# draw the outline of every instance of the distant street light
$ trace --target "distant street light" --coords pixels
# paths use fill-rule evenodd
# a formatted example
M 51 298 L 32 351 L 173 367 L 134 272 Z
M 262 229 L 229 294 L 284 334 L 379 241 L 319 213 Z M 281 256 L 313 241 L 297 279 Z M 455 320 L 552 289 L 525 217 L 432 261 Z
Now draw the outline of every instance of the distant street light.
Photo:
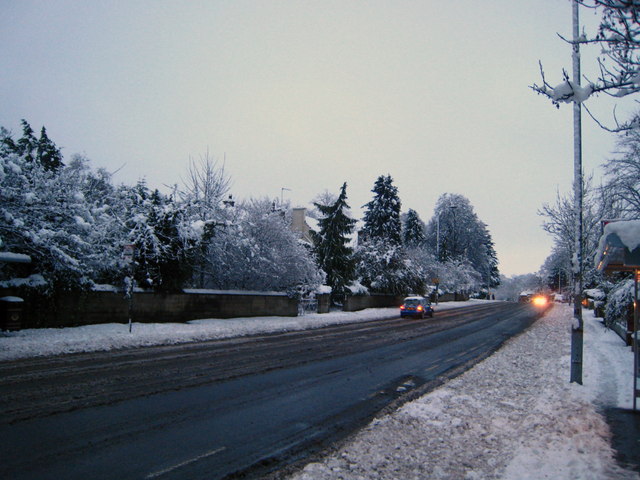
M 283 201 L 283 197 L 284 191 L 291 191 L 291 189 L 284 187 L 282 187 L 281 190 L 281 203 L 280 205 L 282 206 L 284 202 Z

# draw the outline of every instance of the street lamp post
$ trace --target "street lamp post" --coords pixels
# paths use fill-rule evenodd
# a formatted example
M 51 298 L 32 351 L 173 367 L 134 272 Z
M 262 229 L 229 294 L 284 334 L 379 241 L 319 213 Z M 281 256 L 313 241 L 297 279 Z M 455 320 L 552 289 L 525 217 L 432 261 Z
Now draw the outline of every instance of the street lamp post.
M 582 160 L 581 135 L 581 104 L 574 100 L 573 105 L 574 151 L 574 211 L 575 217 L 574 270 L 574 323 L 572 327 L 571 344 L 571 363 L 570 382 L 582 383 L 583 351 L 582 285 L 582 255 L 583 231 L 582 227 L 583 219 L 582 205 L 583 199 Z M 573 14 L 572 18 L 573 34 L 572 44 L 573 82 L 575 88 L 579 88 L 581 75 L 580 70 L 579 33 L 579 4 L 577 0 L 573 0 Z

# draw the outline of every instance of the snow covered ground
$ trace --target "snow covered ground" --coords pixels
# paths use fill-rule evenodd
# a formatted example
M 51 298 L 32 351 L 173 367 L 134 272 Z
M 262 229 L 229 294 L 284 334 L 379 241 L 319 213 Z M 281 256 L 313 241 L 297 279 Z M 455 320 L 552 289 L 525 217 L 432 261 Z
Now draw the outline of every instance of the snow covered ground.
M 394 413 L 375 420 L 329 457 L 308 465 L 290 480 L 383 479 L 505 479 L 639 479 L 639 474 L 618 468 L 614 460 L 609 428 L 600 412 L 603 406 L 632 407 L 633 353 L 613 332 L 605 330 L 589 310 L 585 312 L 584 385 L 569 384 L 571 307 L 557 305 L 524 334 L 511 340 L 495 354 L 464 374 L 431 393 L 405 405 Z M 0 361 L 44 355 L 185 342 L 278 331 L 289 331 L 394 316 L 397 309 L 370 309 L 362 312 L 314 314 L 293 318 L 266 317 L 225 320 L 198 320 L 183 324 L 134 324 L 130 334 L 127 325 L 113 324 L 60 329 L 26 330 L 0 333 Z M 439 304 L 438 310 L 460 307 L 474 302 Z
M 613 332 L 605 330 L 590 311 L 585 311 L 584 385 L 569 384 L 571 307 L 557 305 L 525 333 L 510 341 L 495 354 L 437 390 L 405 405 L 394 413 L 375 420 L 329 457 L 308 465 L 290 480 L 367 479 L 502 479 L 506 480 L 539 479 L 638 479 L 639 474 L 617 467 L 610 443 L 609 428 L 598 407 L 609 406 L 630 407 L 632 402 L 633 354 Z
M 173 344 L 234 337 L 255 334 L 292 331 L 323 327 L 328 325 L 380 319 L 400 315 L 397 308 L 365 309 L 358 312 L 333 312 L 325 314 L 314 313 L 296 317 L 256 317 L 248 318 L 196 320 L 185 323 L 133 323 L 131 334 L 128 325 L 115 323 L 83 326 L 71 328 L 27 329 L 14 332 L 0 332 L 0 361 L 31 357 L 83 352 L 104 351 L 123 348 Z M 473 300 L 468 302 L 441 303 L 435 307 L 437 311 L 454 308 L 459 308 L 479 303 Z

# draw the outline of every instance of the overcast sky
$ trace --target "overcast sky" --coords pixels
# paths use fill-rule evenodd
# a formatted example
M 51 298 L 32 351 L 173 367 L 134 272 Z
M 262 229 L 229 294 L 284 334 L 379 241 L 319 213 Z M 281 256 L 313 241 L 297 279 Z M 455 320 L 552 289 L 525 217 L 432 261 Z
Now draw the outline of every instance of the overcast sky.
M 380 175 L 392 175 L 405 211 L 412 207 L 427 223 L 438 197 L 446 192 L 466 195 L 494 238 L 502 273 L 509 275 L 538 271 L 553 243 L 541 228 L 542 218 L 536 214 L 544 202 L 553 202 L 557 191 L 570 192 L 573 173 L 571 106 L 557 109 L 527 88 L 539 79 L 538 59 L 543 62 L 549 81 L 560 84 L 562 67 L 571 68 L 571 50 L 556 34 L 571 34 L 571 4 L 569 0 L 474 0 L 300 1 L 288 0 L 126 1 L 0 0 L 0 66 L 0 124 L 20 136 L 20 119 L 25 118 L 38 133 L 42 125 L 66 157 L 83 152 L 94 166 L 117 172 L 114 181 L 132 184 L 144 177 L 152 188 L 182 182 L 190 157 L 197 159 L 207 152 L 224 166 L 232 181 L 232 193 L 239 199 L 283 196 L 295 206 L 305 206 L 324 189 L 336 193 L 345 180 L 349 201 L 357 217 L 371 197 L 374 180 Z M 584 119 L 584 171 L 596 171 L 614 147 L 614 138 Z M 584 11 L 582 21 L 593 26 L 598 17 Z M 603 99 L 592 99 L 591 108 L 605 112 Z M 596 52 L 583 52 L 583 72 Z

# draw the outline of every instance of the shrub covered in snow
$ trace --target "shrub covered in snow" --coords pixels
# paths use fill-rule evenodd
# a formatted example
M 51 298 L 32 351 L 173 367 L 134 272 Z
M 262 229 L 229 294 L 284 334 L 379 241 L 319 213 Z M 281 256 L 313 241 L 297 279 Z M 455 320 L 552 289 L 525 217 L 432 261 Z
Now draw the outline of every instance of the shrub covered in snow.
M 248 202 L 236 207 L 229 224 L 217 228 L 205 246 L 205 262 L 202 266 L 202 277 L 205 288 L 285 291 L 314 290 L 324 282 L 324 277 L 318 269 L 309 250 L 298 241 L 298 237 L 289 227 L 288 221 L 281 211 L 274 210 L 270 201 L 266 200 Z
M 367 287 L 371 292 L 403 295 L 412 292 L 424 294 L 426 286 L 426 276 L 423 270 L 408 259 L 403 247 L 398 244 L 381 241 L 369 241 L 359 246 L 355 254 L 356 262 L 356 272 L 360 283 Z
M 605 308 L 605 325 L 610 327 L 615 323 L 621 323 L 626 325 L 626 319 L 630 308 L 632 308 L 634 296 L 634 282 L 631 278 L 619 283 L 609 292 Z

